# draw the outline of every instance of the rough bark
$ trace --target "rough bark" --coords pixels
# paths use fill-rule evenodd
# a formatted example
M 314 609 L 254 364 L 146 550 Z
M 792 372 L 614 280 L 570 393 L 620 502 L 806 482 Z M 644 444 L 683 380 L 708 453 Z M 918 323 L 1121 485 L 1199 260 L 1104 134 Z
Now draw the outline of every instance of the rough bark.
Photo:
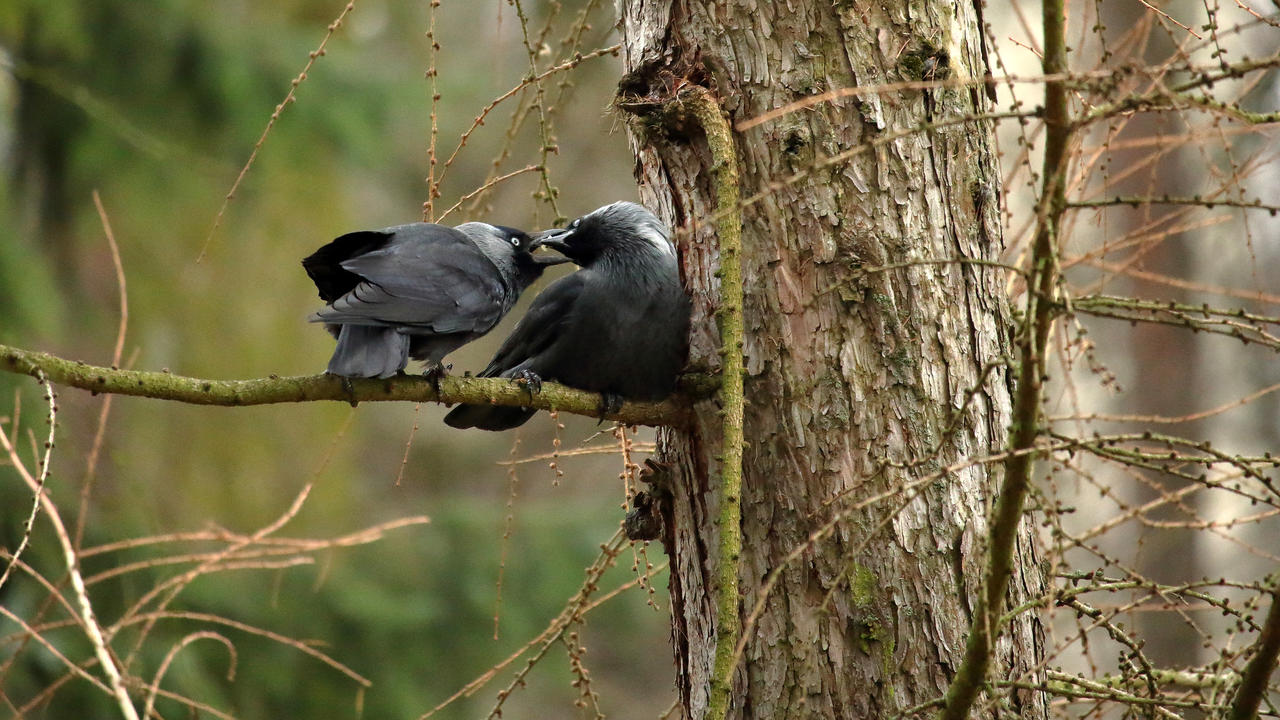
M 736 671 L 730 718 L 878 718 L 942 698 L 963 654 L 972 600 L 980 590 L 986 519 L 1001 466 L 984 463 L 949 472 L 929 483 L 912 482 L 968 459 L 1003 451 L 1010 418 L 1007 314 L 1003 275 L 990 267 L 960 263 L 917 264 L 877 273 L 868 268 L 958 257 L 994 261 L 1001 250 L 997 173 L 990 126 L 968 122 L 915 134 L 804 177 L 743 210 L 742 269 L 745 280 L 745 414 L 740 615 L 745 621 L 768 574 L 843 508 L 849 515 L 829 534 L 784 567 L 757 623 L 744 629 L 746 649 Z M 719 296 L 712 157 L 695 121 L 680 111 L 679 91 L 691 83 L 710 89 L 734 123 L 829 89 L 943 77 L 981 77 L 984 71 L 976 6 L 931 0 L 884 2 L 622 0 L 626 76 L 619 86 L 645 200 L 676 227 L 698 227 L 679 236 L 684 278 L 696 304 L 690 363 L 699 368 L 720 368 L 715 313 Z M 690 718 L 705 716 L 714 655 L 720 417 L 715 402 L 702 402 L 691 430 L 667 432 L 663 444 L 675 468 L 666 542 L 672 557 L 673 635 L 681 696 Z M 928 91 L 907 91 L 828 102 L 734 135 L 744 196 L 884 133 L 987 110 L 981 85 Z M 1023 615 L 1004 631 L 988 676 L 994 680 L 1023 677 L 1043 655 L 1042 631 L 1035 615 Z M 1041 593 L 1043 582 L 1031 527 L 1025 522 L 1019 534 L 1009 603 Z M 1037 718 L 1047 714 L 1041 698 L 1000 692 L 981 714 Z M 888 491 L 890 498 L 850 512 L 852 504 Z

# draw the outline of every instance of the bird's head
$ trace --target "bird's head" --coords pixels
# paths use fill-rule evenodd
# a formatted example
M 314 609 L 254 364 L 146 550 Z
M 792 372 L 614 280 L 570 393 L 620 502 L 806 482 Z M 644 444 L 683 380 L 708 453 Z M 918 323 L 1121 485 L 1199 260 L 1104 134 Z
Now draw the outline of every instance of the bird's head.
M 599 259 L 608 257 L 621 258 L 653 257 L 674 259 L 675 253 L 667 228 L 652 212 L 635 203 L 623 201 L 604 206 L 573 221 L 566 228 L 547 230 L 535 235 L 535 242 L 558 251 L 578 265 L 588 266 Z
M 568 262 L 567 258 L 552 254 L 533 254 L 543 244 L 540 239 L 515 228 L 479 222 L 461 224 L 454 228 L 467 236 L 486 257 L 498 268 L 503 283 L 509 286 L 513 284 L 523 290 L 539 278 L 547 267 Z
M 533 236 L 521 230 L 507 226 L 472 223 L 471 225 L 482 225 L 489 236 L 508 247 L 518 266 L 535 266 L 539 268 L 570 262 L 567 258 L 545 253 L 534 253 L 544 245 L 540 237 Z

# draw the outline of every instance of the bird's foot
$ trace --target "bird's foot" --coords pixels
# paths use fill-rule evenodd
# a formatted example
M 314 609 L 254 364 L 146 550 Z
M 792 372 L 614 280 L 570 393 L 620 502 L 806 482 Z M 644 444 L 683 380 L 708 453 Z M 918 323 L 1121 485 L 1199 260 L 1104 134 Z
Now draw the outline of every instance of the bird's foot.
M 524 385 L 531 398 L 535 394 L 540 394 L 542 387 L 542 380 L 540 376 L 528 369 L 524 369 L 515 373 L 512 377 L 518 383 Z
M 605 392 L 601 394 L 601 399 L 597 409 L 603 422 L 604 416 L 613 415 L 619 412 L 623 406 L 624 400 L 622 396 L 617 394 Z
M 445 364 L 438 362 L 427 364 L 422 374 L 423 378 L 431 383 L 437 396 L 440 394 L 440 380 L 448 375 L 448 371 L 452 369 L 452 364 L 445 365 Z

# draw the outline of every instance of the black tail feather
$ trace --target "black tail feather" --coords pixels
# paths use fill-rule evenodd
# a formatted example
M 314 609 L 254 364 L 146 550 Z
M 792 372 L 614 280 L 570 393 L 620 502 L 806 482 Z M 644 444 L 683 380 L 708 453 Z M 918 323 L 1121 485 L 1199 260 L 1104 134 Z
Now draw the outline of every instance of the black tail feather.
M 524 424 L 536 413 L 534 409 L 519 407 L 463 404 L 453 409 L 445 416 L 444 421 L 449 426 L 460 429 L 475 428 L 491 431 L 500 431 L 514 428 Z

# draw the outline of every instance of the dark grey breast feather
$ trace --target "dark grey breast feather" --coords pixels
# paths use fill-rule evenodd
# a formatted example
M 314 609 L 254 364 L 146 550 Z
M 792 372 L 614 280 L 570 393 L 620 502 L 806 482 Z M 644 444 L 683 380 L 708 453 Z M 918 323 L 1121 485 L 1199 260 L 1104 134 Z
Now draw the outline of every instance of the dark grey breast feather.
M 554 331 L 554 339 L 537 357 L 530 360 L 530 369 L 547 379 L 554 379 L 572 387 L 622 396 L 631 399 L 655 400 L 663 398 L 673 390 L 675 377 L 684 360 L 684 349 L 688 326 L 688 301 L 675 278 L 646 287 L 634 277 L 622 278 L 604 268 L 593 267 L 580 270 L 582 287 L 574 303 L 564 314 L 561 327 Z
M 573 310 L 583 291 L 586 273 L 580 270 L 559 280 L 539 294 L 525 315 L 505 341 L 487 367 L 480 373 L 480 377 L 511 376 L 520 370 L 529 369 L 541 375 L 543 361 L 547 355 L 555 352 L 555 344 L 560 332 L 566 324 L 572 322 Z M 527 408 L 461 404 L 450 411 L 444 419 L 445 423 L 456 428 L 477 428 L 493 431 L 500 431 L 516 427 L 527 421 L 536 411 Z
M 497 323 L 509 303 L 509 290 L 497 267 L 463 234 L 451 228 L 423 223 L 398 227 L 379 245 L 352 239 L 346 245 L 361 252 L 325 269 L 329 290 L 346 289 L 344 293 L 330 301 L 330 305 L 312 316 L 312 321 L 339 324 L 394 326 L 434 333 L 485 332 Z M 354 278 L 354 284 L 348 287 L 339 280 L 349 281 Z M 317 280 L 323 296 L 326 288 Z
M 529 309 L 499 349 L 487 367 L 480 373 L 481 377 L 510 375 L 517 371 L 538 365 L 537 361 L 549 351 L 565 325 L 572 322 L 572 311 L 582 293 L 587 275 L 585 271 L 580 270 L 558 280 L 537 296 Z

